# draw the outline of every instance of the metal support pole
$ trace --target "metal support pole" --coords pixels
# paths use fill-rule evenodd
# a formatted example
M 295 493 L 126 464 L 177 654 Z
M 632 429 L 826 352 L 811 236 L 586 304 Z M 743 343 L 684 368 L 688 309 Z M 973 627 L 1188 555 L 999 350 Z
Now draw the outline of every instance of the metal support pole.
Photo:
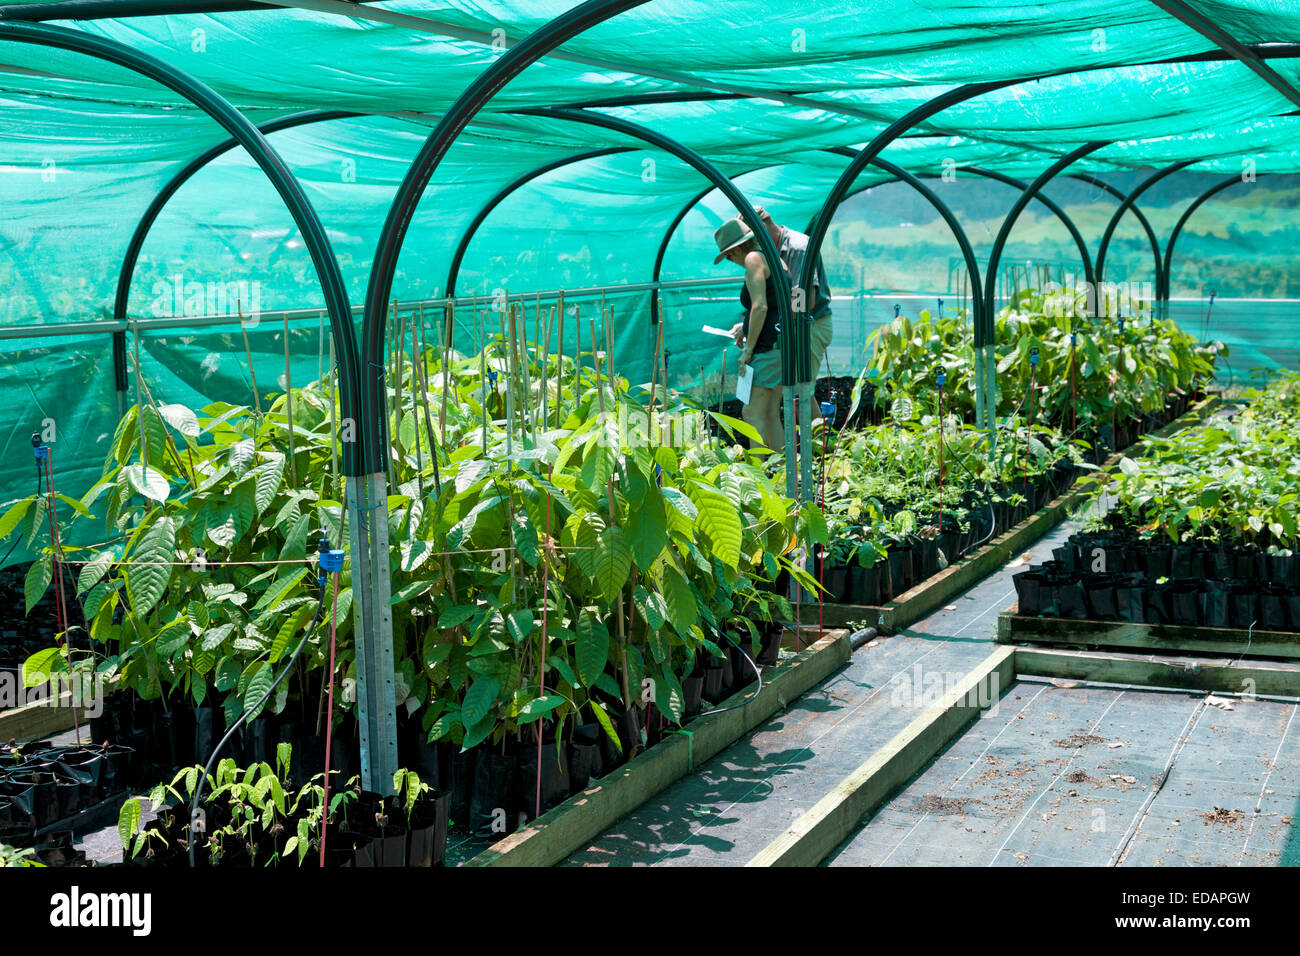
M 180 169 L 155 196 L 137 224 L 129 241 L 119 272 L 114 302 L 113 319 L 126 321 L 131 286 L 142 248 L 157 218 L 170 200 L 187 181 L 217 158 L 241 145 L 238 139 L 230 137 L 205 150 Z M 258 125 L 256 129 L 262 135 L 302 125 L 359 115 L 343 111 L 320 111 L 307 111 L 278 118 Z M 114 332 L 113 351 L 116 389 L 121 393 L 127 390 L 127 369 L 125 353 L 125 333 Z
M 456 295 L 458 275 L 465 255 L 478 229 L 496 207 L 518 189 L 549 172 L 574 164 L 608 155 L 631 151 L 631 147 L 609 147 L 582 152 L 550 161 L 520 175 L 492 196 L 479 210 L 464 231 L 453 254 L 444 291 L 447 298 Z
M 1195 199 L 1178 219 L 1167 242 L 1164 255 L 1164 266 L 1165 286 L 1160 294 L 1162 305 L 1159 311 L 1160 317 L 1167 317 L 1172 283 L 1172 258 L 1175 246 L 1183 228 L 1194 212 L 1210 198 L 1235 184 L 1243 182 L 1241 174 L 1234 174 L 1212 186 Z
M 1107 141 L 1093 141 L 1077 148 L 1059 159 L 1030 183 L 1017 199 L 1004 221 L 994 242 L 986 272 L 984 290 L 986 301 L 986 319 L 989 324 L 986 330 L 986 341 L 992 343 L 995 338 L 993 324 L 995 312 L 995 301 L 997 272 L 1003 250 L 1012 229 L 1020 214 L 1046 183 L 1079 159 L 1107 145 Z M 1091 285 L 1094 277 L 1090 258 L 1086 246 L 1081 251 L 1086 279 Z
M 1098 283 L 1104 281 L 1107 252 L 1114 233 L 1125 212 L 1131 207 L 1137 213 L 1136 200 L 1152 186 L 1172 174 L 1194 164 L 1198 160 L 1190 160 L 1173 164 L 1159 170 L 1140 183 L 1122 199 L 1121 203 L 1108 222 L 1099 244 L 1096 258 L 1095 271 Z M 1163 261 L 1159 244 L 1152 232 L 1150 226 L 1146 224 L 1146 229 L 1150 238 L 1155 258 L 1157 300 L 1159 300 L 1164 278 Z
M 817 261 L 834 213 L 851 189 L 854 182 L 868 164 L 872 163 L 887 146 L 909 129 L 950 106 L 994 90 L 1019 83 L 1020 78 L 1000 81 L 964 85 L 935 97 L 891 123 L 856 154 L 837 180 L 810 228 L 808 246 L 801 275 L 796 285 L 798 289 L 811 289 L 815 281 Z M 801 312 L 798 324 L 804 353 L 808 352 L 809 323 Z M 976 333 L 978 342 L 980 323 L 976 321 Z M 793 469 L 792 461 L 788 466 L 788 475 Z M 811 497 L 811 488 L 805 488 L 806 493 Z M 810 296 L 805 296 L 805 306 Z M 803 374 L 810 377 L 808 369 Z
M 355 660 L 362 788 L 372 792 L 389 794 L 398 767 L 394 655 L 390 601 L 391 593 L 387 509 L 387 477 L 384 471 L 348 479 L 346 493 L 353 565 L 352 582 L 355 630 L 365 638 L 356 641 Z
M 347 293 L 338 263 L 321 221 L 295 176 L 258 129 L 231 104 L 200 81 L 162 61 L 113 40 L 79 30 L 22 21 L 0 20 L 0 40 L 57 48 L 105 60 L 152 79 L 188 100 L 223 127 L 263 170 L 284 201 L 310 253 L 320 281 L 339 358 L 342 400 L 345 410 L 356 411 L 358 395 L 357 348 Z M 360 459 L 354 454 L 344 454 L 344 473 L 355 474 Z

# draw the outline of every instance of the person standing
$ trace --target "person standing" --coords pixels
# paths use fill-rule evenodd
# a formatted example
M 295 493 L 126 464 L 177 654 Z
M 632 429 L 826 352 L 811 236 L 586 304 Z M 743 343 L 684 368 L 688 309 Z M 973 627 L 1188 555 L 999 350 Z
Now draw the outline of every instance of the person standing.
M 744 419 L 756 428 L 768 448 L 774 451 L 783 447 L 784 434 L 780 416 L 781 392 L 781 352 L 778 346 L 779 333 L 776 283 L 754 235 L 741 218 L 737 217 L 724 222 L 714 233 L 719 251 L 715 265 L 726 259 L 745 270 L 745 282 L 739 297 L 746 317 L 731 330 L 737 345 L 743 349 L 740 359 L 740 370 L 748 366 L 754 370 L 750 400 L 743 412 Z M 782 260 L 777 267 L 787 268 Z
M 812 321 L 811 336 L 811 381 L 815 383 L 833 337 L 833 326 L 831 314 L 831 296 L 822 260 L 819 253 L 814 276 L 814 284 L 807 312 Z M 801 280 L 809 239 L 807 235 L 775 223 L 769 212 L 763 206 L 754 206 L 755 210 L 778 248 L 780 256 L 786 265 L 792 292 L 797 296 L 797 287 Z M 740 324 L 731 330 L 734 337 L 740 330 Z

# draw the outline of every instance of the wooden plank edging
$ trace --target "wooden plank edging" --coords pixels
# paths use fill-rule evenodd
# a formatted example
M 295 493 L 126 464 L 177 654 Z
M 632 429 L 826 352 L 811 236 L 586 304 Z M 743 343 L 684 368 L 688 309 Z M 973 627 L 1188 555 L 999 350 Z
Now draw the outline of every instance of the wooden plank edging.
M 970 723 L 990 700 L 996 700 L 1014 679 L 1015 648 L 998 647 L 937 702 L 923 712 L 745 865 L 751 867 L 788 866 L 815 866 L 858 827 L 859 823 L 912 777 Z M 981 695 L 982 685 L 989 689 Z
M 833 630 L 787 663 L 764 669 L 762 690 L 755 695 L 752 690 L 740 692 L 718 706 L 723 709 L 750 699 L 738 708 L 688 722 L 683 732 L 675 733 L 519 830 L 506 837 L 463 864 L 467 866 L 553 866 L 585 846 L 629 812 L 727 747 L 759 724 L 832 675 L 850 660 L 849 632 L 843 630 Z

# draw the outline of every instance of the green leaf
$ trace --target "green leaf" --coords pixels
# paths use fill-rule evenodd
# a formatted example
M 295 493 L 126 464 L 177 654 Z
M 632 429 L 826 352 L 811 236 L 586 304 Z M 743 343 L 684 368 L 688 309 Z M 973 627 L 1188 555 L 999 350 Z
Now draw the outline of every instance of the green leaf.
M 627 533 L 634 561 L 640 569 L 648 571 L 668 544 L 667 530 L 668 526 L 664 500 L 656 487 L 647 490 L 644 499 L 639 507 L 630 510 L 627 523 Z
M 728 568 L 735 570 L 739 564 L 742 533 L 740 518 L 734 506 L 725 496 L 713 491 L 707 491 L 697 485 L 692 485 L 690 490 L 691 498 L 698 508 L 695 526 L 708 537 L 713 547 L 713 552 Z
M 633 598 L 634 604 L 651 631 L 656 631 L 663 627 L 666 619 L 666 606 L 662 595 L 650 592 L 640 584 L 634 589 Z
M 575 657 L 579 676 L 583 684 L 589 687 L 593 686 L 604 671 L 608 658 L 610 640 L 608 631 L 603 622 L 594 618 L 590 612 L 585 608 L 580 612 L 576 627 Z
M 170 563 L 174 560 L 175 544 L 175 522 L 170 516 L 162 515 L 150 525 L 130 559 L 130 566 L 124 570 L 128 598 L 135 614 L 142 617 L 148 614 L 155 606 L 166 589 L 173 569 Z
M 28 657 L 21 666 L 23 687 L 32 687 L 47 682 L 56 671 L 63 671 L 64 654 L 62 648 L 54 647 L 38 651 Z
M 608 526 L 597 536 L 594 568 L 595 572 L 594 580 L 602 595 L 607 600 L 613 600 L 627 582 L 630 573 L 632 556 L 622 529 L 616 526 Z
M 248 720 L 254 719 L 261 708 L 258 703 L 261 698 L 269 692 L 275 676 L 273 667 L 268 662 L 255 662 L 245 673 L 246 680 L 242 689 L 241 698 L 245 710 L 251 710 Z
M 113 562 L 114 556 L 111 551 L 104 551 L 99 553 L 82 567 L 78 575 L 77 595 L 81 595 L 91 589 L 104 575 Z
M 530 701 L 520 709 L 517 722 L 523 724 L 534 721 L 558 708 L 566 702 L 564 697 L 557 695 L 548 695 L 544 697 L 536 698 Z
M 490 677 L 483 676 L 474 681 L 465 695 L 462 705 L 462 719 L 466 727 L 476 726 L 486 718 L 496 701 L 500 688 L 498 681 Z
M 608 715 L 601 704 L 592 699 L 589 703 L 593 713 L 599 723 L 614 744 L 618 753 L 623 753 L 623 746 Z
M 184 436 L 188 438 L 197 438 L 200 433 L 200 429 L 197 417 L 194 411 L 183 405 L 177 404 L 168 404 L 159 406 L 158 411 L 164 421 Z
M 141 819 L 142 809 L 139 798 L 133 798 L 124 802 L 119 813 L 117 828 L 119 838 L 125 851 L 128 851 Z
M 309 605 L 299 606 L 281 625 L 272 642 L 269 659 L 271 663 L 277 662 L 287 650 L 297 633 L 312 616 L 314 612 Z
M 164 502 L 168 499 L 170 492 L 170 485 L 165 475 L 152 468 L 148 468 L 137 463 L 132 463 L 123 469 L 127 481 L 134 490 L 148 499 L 159 502 Z
M 679 633 L 684 634 L 688 632 L 691 625 L 699 621 L 699 613 L 694 594 L 689 584 L 676 568 L 669 566 L 664 568 L 662 591 L 668 614 L 668 619 Z
M 535 623 L 533 611 L 529 609 L 519 609 L 510 613 L 506 619 L 507 629 L 516 643 L 522 643 L 531 633 L 534 629 Z
M 683 690 L 671 668 L 664 667 L 660 672 L 659 682 L 656 686 L 656 703 L 661 712 L 665 712 L 679 725 L 684 714 L 685 702 Z
M 515 549 L 519 556 L 531 567 L 537 567 L 540 560 L 540 550 L 539 541 L 536 529 L 525 514 L 517 514 L 514 518 L 512 533 Z
M 1118 464 L 1119 469 L 1127 476 L 1131 477 L 1135 477 L 1139 475 L 1141 470 L 1139 465 L 1131 459 L 1124 455 Z
M 256 514 L 260 516 L 271 504 L 278 493 L 283 482 L 286 458 L 277 458 L 259 467 L 253 472 L 254 480 L 254 488 L 253 499 Z
M 52 555 L 44 552 L 29 568 L 24 579 L 24 590 L 26 609 L 25 613 L 29 615 L 34 607 L 42 598 L 46 592 L 52 580 Z
M 0 540 L 7 538 L 20 523 L 36 499 L 28 498 L 19 501 L 12 505 L 0 518 Z

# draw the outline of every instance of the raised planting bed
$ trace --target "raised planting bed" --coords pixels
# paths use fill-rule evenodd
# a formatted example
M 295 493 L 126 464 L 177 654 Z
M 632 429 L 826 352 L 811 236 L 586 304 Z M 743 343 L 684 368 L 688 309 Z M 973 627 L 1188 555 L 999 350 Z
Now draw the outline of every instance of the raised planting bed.
M 1008 644 L 1035 644 L 1068 647 L 1150 651 L 1161 654 L 1183 654 L 1190 653 L 1300 660 L 1300 631 L 1283 631 L 1085 620 L 1027 616 L 1018 613 L 1017 605 L 998 616 L 998 642 Z
M 762 689 L 745 689 L 719 704 L 718 712 L 699 717 L 589 787 L 465 863 L 469 866 L 547 866 L 556 864 L 591 841 L 613 823 L 710 758 L 842 667 L 850 657 L 849 633 L 844 630 L 829 630 L 816 642 L 790 660 L 763 670 Z
M 882 633 L 894 633 L 925 616 L 1028 547 L 1064 520 L 1092 494 L 1091 488 L 1076 480 L 1067 491 L 998 537 L 887 602 L 876 604 L 840 602 L 828 602 L 821 605 L 822 621 L 837 626 L 861 622 L 872 624 Z M 1183 415 L 1146 438 L 1163 438 L 1203 422 L 1220 404 L 1220 396 L 1209 396 L 1197 403 Z M 1125 456 L 1117 452 L 1103 463 L 1102 470 L 1107 471 L 1118 466 Z M 819 614 L 817 602 L 803 602 L 803 613 Z M 1129 451 L 1141 449 L 1147 439 L 1141 439 Z
M 1081 530 L 1053 552 L 1055 557 L 1014 576 L 1020 616 L 1241 631 L 1300 632 L 1300 541 L 1296 518 L 1300 505 L 1300 376 L 1291 375 L 1248 397 L 1246 407 L 1175 436 L 1151 442 L 1142 459 L 1121 459 L 1118 469 L 1099 484 L 1097 506 Z

